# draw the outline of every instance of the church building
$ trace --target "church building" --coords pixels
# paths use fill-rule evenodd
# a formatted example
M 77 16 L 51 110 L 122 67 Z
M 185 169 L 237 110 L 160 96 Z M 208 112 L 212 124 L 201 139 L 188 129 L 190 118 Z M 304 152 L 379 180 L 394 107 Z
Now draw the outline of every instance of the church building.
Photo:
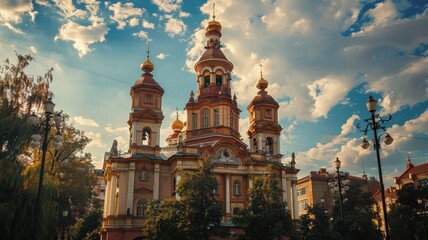
M 214 166 L 214 174 L 218 182 L 218 187 L 212 191 L 223 204 L 223 224 L 230 224 L 231 217 L 247 206 L 249 198 L 247 193 L 255 176 L 261 176 L 267 173 L 267 169 L 271 167 L 280 178 L 280 186 L 283 190 L 282 200 L 287 202 L 293 218 L 298 218 L 296 183 L 299 169 L 295 168 L 294 154 L 290 164 L 283 164 L 280 148 L 280 137 L 282 128 L 278 122 L 278 112 L 279 104 L 267 93 L 268 81 L 261 75 L 259 80 L 255 82 L 254 97 L 248 105 L 249 127 L 247 134 L 249 145 L 245 144 L 239 132 L 240 109 L 237 104 L 237 97 L 231 93 L 232 72 L 234 67 L 221 50 L 221 24 L 213 18 L 206 28 L 206 50 L 194 66 L 197 88 L 196 94 L 192 90 L 185 107 L 187 118 L 182 122 L 178 117 L 171 125 L 171 133 L 166 140 L 167 146 L 161 147 L 160 131 L 164 116 L 162 108 L 162 98 L 165 92 L 155 79 L 152 73 L 154 66 L 147 53 L 147 58 L 141 66 L 143 73 L 131 88 L 130 92 L 132 104 L 128 122 L 130 131 L 130 143 L 128 153 L 118 155 L 116 143 L 105 157 L 103 166 L 106 185 L 101 239 L 107 240 L 116 239 L 143 239 L 142 229 L 145 219 L 144 212 L 149 201 L 170 198 L 181 199 L 175 190 L 185 172 L 191 172 L 203 166 L 204 161 L 210 161 Z

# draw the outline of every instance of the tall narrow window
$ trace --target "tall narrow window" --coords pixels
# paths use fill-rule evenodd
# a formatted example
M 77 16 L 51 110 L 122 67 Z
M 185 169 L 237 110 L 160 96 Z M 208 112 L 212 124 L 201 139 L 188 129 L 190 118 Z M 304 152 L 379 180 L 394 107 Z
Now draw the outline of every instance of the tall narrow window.
M 145 145 L 150 146 L 151 142 L 151 130 L 148 128 L 144 128 L 143 130 L 142 141 L 142 145 Z
M 216 70 L 216 84 L 217 86 L 221 86 L 222 84 L 223 75 L 222 71 L 218 70 L 217 72 Z
M 153 104 L 153 94 L 146 94 L 145 96 L 144 103 L 147 104 Z
M 143 199 L 140 199 L 137 203 L 136 215 L 140 217 L 144 217 L 144 213 L 147 208 L 147 201 L 144 197 Z
M 220 125 L 219 122 L 219 109 L 215 108 L 214 111 L 214 126 L 218 126 Z
M 209 126 L 209 110 L 207 109 L 205 110 L 203 110 L 202 113 L 202 128 L 208 128 Z
M 230 127 L 233 128 L 234 127 L 233 123 L 234 125 L 234 115 L 232 110 L 230 110 L 230 115 L 229 113 L 230 119 Z
M 254 152 L 258 150 L 257 142 L 256 138 L 253 138 L 253 150 Z
M 204 81 L 204 87 L 208 87 L 210 84 L 210 73 L 209 71 L 205 71 L 203 75 Z
M 142 181 L 143 181 L 147 182 L 149 178 L 149 173 L 147 169 L 145 168 L 143 168 L 141 172 L 140 179 Z
M 270 154 L 272 155 L 273 153 L 273 139 L 270 137 L 269 136 L 266 140 L 266 151 Z
M 198 129 L 198 114 L 196 113 L 192 113 L 192 128 L 193 130 Z
M 236 196 L 240 196 L 241 194 L 241 185 L 240 181 L 236 180 L 235 182 L 234 180 L 233 189 L 233 194 Z

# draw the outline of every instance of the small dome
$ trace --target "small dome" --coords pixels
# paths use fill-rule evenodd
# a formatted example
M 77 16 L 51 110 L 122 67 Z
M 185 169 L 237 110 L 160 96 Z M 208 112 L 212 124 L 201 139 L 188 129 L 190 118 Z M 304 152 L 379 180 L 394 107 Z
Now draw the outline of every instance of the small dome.
M 140 66 L 141 68 L 141 70 L 150 72 L 154 70 L 154 65 L 150 60 L 148 57 Z
M 181 121 L 177 118 L 177 119 L 173 121 L 171 125 L 171 129 L 175 131 L 181 131 L 184 126 L 183 122 Z
M 261 77 L 258 81 L 256 85 L 256 87 L 262 91 L 264 91 L 268 86 L 268 81 L 266 80 L 261 76 Z
M 220 23 L 220 22 L 214 20 L 209 22 L 207 27 L 206 28 L 206 32 L 215 31 L 221 32 L 222 27 Z

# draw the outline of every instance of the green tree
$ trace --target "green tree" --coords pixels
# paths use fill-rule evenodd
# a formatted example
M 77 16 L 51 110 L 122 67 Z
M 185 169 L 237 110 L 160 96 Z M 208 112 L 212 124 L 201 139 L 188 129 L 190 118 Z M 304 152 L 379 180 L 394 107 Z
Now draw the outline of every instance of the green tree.
M 286 235 L 291 235 L 292 227 L 292 222 L 290 213 L 287 209 L 287 203 L 281 198 L 283 190 L 278 185 L 279 181 L 276 175 L 271 170 L 270 173 L 262 177 L 255 177 L 253 181 L 253 187 L 249 189 L 249 194 L 250 200 L 247 208 L 241 210 L 238 216 L 234 218 L 234 221 L 245 228 L 245 237 L 251 239 L 280 239 Z
M 149 203 L 148 207 L 145 213 L 146 217 L 145 223 L 143 229 L 143 231 L 148 239 L 165 240 L 182 239 L 186 239 L 184 228 L 185 219 L 183 218 L 184 206 L 182 202 L 178 201 L 174 198 L 171 198 L 160 201 L 156 201 Z
M 217 201 L 211 191 L 218 185 L 212 171 L 213 165 L 205 164 L 206 165 L 195 172 L 185 174 L 183 178 L 178 185 L 177 192 L 180 196 L 180 200 L 170 199 L 163 200 L 159 202 L 154 202 L 150 204 L 146 212 L 146 222 L 143 230 L 146 236 L 150 239 L 204 239 L 208 238 L 211 230 L 217 228 L 220 224 L 222 213 L 222 206 L 221 202 Z
M 84 214 L 83 218 L 79 219 L 75 225 L 74 226 L 73 238 L 75 239 L 90 240 L 98 240 L 100 239 L 100 235 L 99 233 L 101 229 L 102 217 L 102 210 L 100 209 L 94 209 Z
M 376 223 L 379 219 L 378 213 L 373 210 L 373 207 L 376 203 L 369 192 L 362 192 L 360 184 L 351 184 L 349 189 L 343 196 L 343 214 L 344 222 L 340 218 L 340 210 L 338 200 L 337 198 L 333 212 L 333 230 L 341 235 L 342 239 L 351 240 L 371 240 L 382 239 L 382 234 Z
M 330 230 L 329 223 L 329 218 L 326 212 L 326 209 L 322 205 L 318 204 L 313 207 L 308 207 L 308 213 L 303 215 L 300 217 L 301 225 L 301 236 L 303 240 L 316 240 L 320 239 L 327 240 L 339 240 L 340 236 Z
M 426 227 L 428 227 L 428 217 L 426 213 L 426 209 L 424 203 L 418 203 L 418 199 L 423 201 L 428 199 L 428 188 L 424 187 L 415 188 L 414 186 L 408 186 L 396 191 L 397 201 L 392 205 L 388 215 L 391 239 L 394 240 L 405 240 L 428 239 Z

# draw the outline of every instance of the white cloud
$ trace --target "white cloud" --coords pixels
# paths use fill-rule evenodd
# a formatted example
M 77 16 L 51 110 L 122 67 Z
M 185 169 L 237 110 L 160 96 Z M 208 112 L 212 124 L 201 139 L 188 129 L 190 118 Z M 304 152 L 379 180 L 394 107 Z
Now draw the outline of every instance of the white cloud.
M 33 46 L 30 46 L 30 49 L 33 53 L 37 53 L 37 48 Z
M 129 133 L 129 127 L 126 126 L 124 127 L 113 128 L 110 124 L 109 126 L 105 127 L 104 130 L 109 133 L 118 134 L 118 133 L 122 134 L 126 134 Z
M 183 18 L 191 16 L 191 14 L 190 13 L 181 11 L 180 13 L 179 11 L 179 17 Z
M 76 116 L 78 117 L 73 117 L 73 121 L 77 124 L 82 126 L 99 127 L 99 124 L 94 120 L 82 117 L 83 116 Z
M 132 27 L 137 26 L 139 24 L 139 20 L 137 18 L 133 18 L 129 21 L 129 25 Z
M 18 34 L 22 34 L 24 33 L 21 29 L 13 25 L 22 23 L 22 16 L 27 13 L 31 18 L 33 23 L 38 12 L 33 10 L 33 5 L 31 1 L 22 0 L 24 1 L 0 1 L 0 25 L 4 26 L 10 30 Z
M 18 34 L 24 34 L 24 32 L 20 29 L 13 26 L 8 22 L 4 22 L 6 23 L 3 23 L 3 27 L 4 26 L 10 30 Z
M 90 132 L 85 132 L 85 135 L 92 140 L 91 141 L 87 146 L 88 147 L 95 147 L 106 148 L 108 145 L 102 141 L 102 137 L 100 133 L 96 133 L 89 131 Z
M 386 2 L 381 2 L 377 3 L 375 8 L 368 11 L 366 14 L 371 16 L 372 18 L 373 16 L 373 21 L 369 22 L 367 25 L 363 26 L 360 32 L 354 34 L 354 36 L 363 35 L 376 30 L 377 29 L 382 28 L 389 25 L 390 24 L 398 17 L 398 14 L 392 1 L 388 0 L 384 1 Z
M 155 57 L 159 59 L 165 59 L 168 55 L 169 57 L 169 55 L 162 53 L 159 54 Z
M 146 28 L 154 29 L 154 23 L 151 23 L 145 20 L 144 19 L 142 25 L 145 29 Z
M 159 10 L 169 13 L 175 11 L 179 10 L 181 8 L 180 3 L 183 1 L 179 0 L 152 0 L 153 3 L 159 7 Z
M 60 14 L 66 19 L 73 17 L 82 18 L 84 18 L 86 15 L 87 14 L 85 10 L 79 9 L 77 9 L 74 5 L 72 0 L 52 0 L 55 4 L 61 11 Z
M 165 30 L 171 38 L 177 35 L 183 35 L 187 28 L 186 24 L 180 19 L 176 19 L 171 16 L 167 16 L 167 21 L 165 24 Z
M 126 3 L 122 4 L 121 2 L 118 2 L 108 7 L 109 10 L 113 11 L 114 14 L 110 17 L 112 20 L 118 23 L 117 29 L 123 30 L 125 28 L 127 19 L 133 16 L 142 16 L 143 12 L 143 9 L 139 8 L 134 8 L 134 4 L 132 3 Z
M 131 35 L 138 37 L 142 39 L 148 39 L 148 37 L 147 32 L 143 31 L 141 31 L 139 32 L 134 33 Z
M 59 34 L 55 36 L 55 40 L 62 39 L 66 41 L 70 41 L 74 42 L 73 46 L 78 52 L 80 57 L 82 57 L 94 50 L 88 46 L 92 44 L 98 42 L 104 42 L 106 34 L 108 33 L 108 29 L 105 23 L 92 23 L 92 25 L 87 26 L 81 25 L 72 21 L 69 21 L 61 27 L 59 31 Z

